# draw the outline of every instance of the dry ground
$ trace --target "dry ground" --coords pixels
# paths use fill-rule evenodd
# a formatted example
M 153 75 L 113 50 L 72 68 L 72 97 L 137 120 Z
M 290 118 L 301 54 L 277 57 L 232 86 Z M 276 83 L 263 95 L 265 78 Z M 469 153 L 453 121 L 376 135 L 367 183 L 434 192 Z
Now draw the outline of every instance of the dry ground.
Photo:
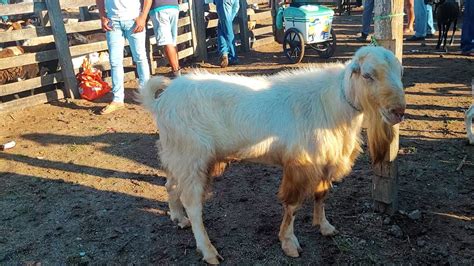
M 472 103 L 471 80 L 474 76 L 474 58 L 461 56 L 453 46 L 453 52 L 443 55 L 433 52 L 435 39 L 430 39 L 424 47 L 418 43 L 405 45 L 403 62 L 405 66 L 404 80 L 408 105 L 407 120 L 400 126 L 400 212 L 391 217 L 373 212 L 370 190 L 372 172 L 366 154 L 360 157 L 351 175 L 333 189 L 327 203 L 328 219 L 341 231 L 337 237 L 323 238 L 311 224 L 311 207 L 309 203 L 298 213 L 295 228 L 304 250 L 300 258 L 288 258 L 282 253 L 277 236 L 282 210 L 276 196 L 281 174 L 280 168 L 241 163 L 235 164 L 214 184 L 214 195 L 205 205 L 205 222 L 211 239 L 225 260 L 224 264 L 273 264 L 405 263 L 436 264 L 452 263 L 473 264 L 474 252 L 473 202 L 474 198 L 474 147 L 466 145 L 463 111 Z M 0 118 L 0 141 L 16 140 L 17 147 L 0 153 L 0 264 L 39 262 L 46 264 L 81 263 L 200 264 L 200 257 L 196 252 L 191 230 L 178 230 L 165 214 L 167 210 L 164 173 L 159 170 L 154 145 L 158 133 L 151 116 L 129 98 L 136 85 L 129 83 L 127 108 L 112 115 L 100 116 L 93 114 L 106 102 L 94 103 L 80 100 L 56 102 L 9 114 L 2 114 Z M 247 75 L 269 74 L 289 68 L 324 62 L 309 50 L 301 65 L 287 65 L 279 44 L 272 44 L 240 56 L 242 64 L 225 71 Z M 336 18 L 335 27 L 339 40 L 336 55 L 331 61 L 348 59 L 361 44 L 352 40 L 359 29 L 360 15 Z M 215 58 L 210 63 L 200 64 L 204 68 L 221 71 L 213 65 Z M 406 215 L 418 209 L 420 217 Z M 465 163 L 457 170 L 464 157 Z

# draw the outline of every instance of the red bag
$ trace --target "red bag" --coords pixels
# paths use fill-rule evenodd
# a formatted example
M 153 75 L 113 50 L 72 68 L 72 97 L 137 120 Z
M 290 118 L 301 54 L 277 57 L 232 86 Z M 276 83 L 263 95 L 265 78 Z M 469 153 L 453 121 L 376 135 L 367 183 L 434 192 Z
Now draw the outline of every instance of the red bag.
M 102 74 L 100 70 L 93 68 L 89 62 L 86 57 L 82 64 L 82 71 L 75 76 L 79 83 L 79 91 L 82 98 L 87 100 L 92 101 L 99 98 L 108 93 L 111 89 L 110 85 L 102 80 Z

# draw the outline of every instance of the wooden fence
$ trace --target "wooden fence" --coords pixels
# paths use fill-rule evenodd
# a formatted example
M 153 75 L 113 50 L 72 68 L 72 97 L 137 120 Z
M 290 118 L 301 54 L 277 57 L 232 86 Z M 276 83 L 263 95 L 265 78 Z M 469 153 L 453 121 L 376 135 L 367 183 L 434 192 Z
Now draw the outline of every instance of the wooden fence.
M 25 3 L 5 5 L 0 5 L 0 14 L 10 16 L 36 14 L 42 24 L 34 28 L 27 28 L 5 32 L 0 32 L 0 44 L 16 42 L 16 41 L 45 39 L 51 43 L 38 50 L 28 50 L 23 54 L 6 58 L 0 58 L 0 71 L 10 68 L 38 64 L 42 67 L 57 64 L 61 70 L 55 71 L 50 69 L 42 75 L 28 79 L 0 85 L 0 112 L 10 111 L 63 98 L 78 98 L 79 96 L 75 74 L 80 70 L 71 63 L 73 58 L 96 52 L 103 52 L 107 50 L 105 38 L 84 44 L 69 46 L 68 35 L 75 33 L 90 33 L 105 34 L 101 32 L 101 25 L 97 13 L 89 13 L 88 7 L 95 5 L 95 0 L 36 0 L 32 3 Z M 205 33 L 217 26 L 217 18 L 206 21 L 204 13 L 213 4 L 205 4 L 204 0 L 186 0 L 180 6 L 180 16 L 178 24 L 178 54 L 180 59 L 206 60 L 208 56 L 208 47 L 216 45 L 216 40 Z M 240 50 L 246 53 L 250 48 L 250 42 L 254 36 L 253 46 L 265 44 L 272 41 L 271 18 L 271 11 L 269 5 L 269 0 L 240 0 L 240 7 L 237 34 Z M 152 75 L 162 57 L 158 56 L 155 37 L 151 26 L 147 28 L 149 47 L 149 56 Z M 132 59 L 129 55 L 123 60 L 126 68 L 126 79 L 136 78 Z M 95 66 L 106 72 L 111 69 L 109 62 L 102 62 Z M 74 22 L 65 23 L 66 15 L 72 12 L 79 18 Z M 257 5 L 260 9 L 247 16 L 247 5 Z M 257 22 L 255 29 L 248 31 L 248 20 Z

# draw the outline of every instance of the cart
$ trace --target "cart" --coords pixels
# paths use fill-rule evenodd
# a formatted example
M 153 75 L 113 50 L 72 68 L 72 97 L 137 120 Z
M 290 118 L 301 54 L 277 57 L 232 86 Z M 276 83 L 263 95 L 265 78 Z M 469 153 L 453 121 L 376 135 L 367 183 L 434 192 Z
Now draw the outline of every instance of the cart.
M 315 4 L 314 0 L 299 1 L 293 0 L 291 4 L 281 3 L 275 19 L 276 35 L 276 40 L 283 44 L 283 52 L 291 63 L 300 63 L 304 55 L 306 46 L 308 46 L 316 51 L 321 58 L 330 58 L 334 54 L 336 47 L 336 36 L 332 28 L 332 22 L 334 15 L 334 11 L 327 7 Z

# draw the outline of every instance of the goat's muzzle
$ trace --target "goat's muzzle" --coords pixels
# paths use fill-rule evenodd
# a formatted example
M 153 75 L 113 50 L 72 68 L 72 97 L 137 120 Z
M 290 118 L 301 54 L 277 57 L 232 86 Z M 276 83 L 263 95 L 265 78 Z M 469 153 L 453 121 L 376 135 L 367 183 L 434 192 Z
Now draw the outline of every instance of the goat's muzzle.
M 394 125 L 399 123 L 403 121 L 404 119 L 405 111 L 405 107 L 397 107 L 393 108 L 389 108 L 387 113 L 384 112 L 383 117 L 384 115 L 384 120 L 389 124 Z

